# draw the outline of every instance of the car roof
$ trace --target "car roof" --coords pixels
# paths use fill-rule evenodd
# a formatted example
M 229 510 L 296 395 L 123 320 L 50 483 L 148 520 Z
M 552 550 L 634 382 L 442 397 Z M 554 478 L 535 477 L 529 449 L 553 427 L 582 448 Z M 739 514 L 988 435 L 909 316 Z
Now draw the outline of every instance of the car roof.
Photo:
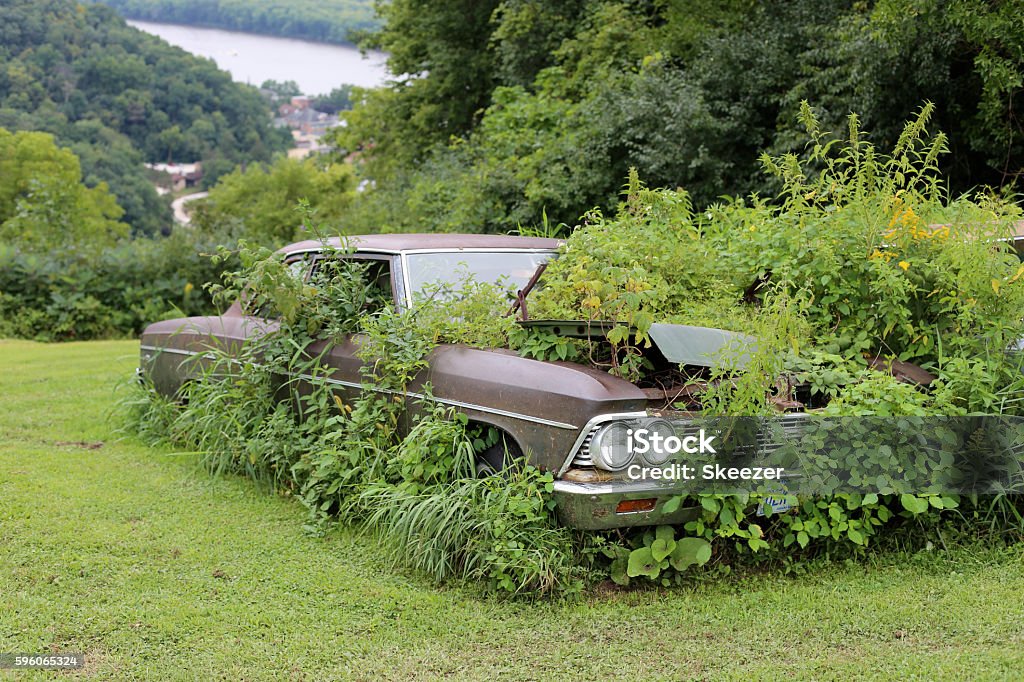
M 440 233 L 409 233 L 405 234 L 381 234 L 355 235 L 346 238 L 349 246 L 362 252 L 397 253 L 408 251 L 456 250 L 462 249 L 531 250 L 555 250 L 565 242 L 557 239 L 503 235 Z M 280 250 L 284 253 L 291 253 L 320 250 L 325 245 L 340 249 L 343 245 L 341 237 L 333 237 L 325 240 L 314 239 L 293 243 Z

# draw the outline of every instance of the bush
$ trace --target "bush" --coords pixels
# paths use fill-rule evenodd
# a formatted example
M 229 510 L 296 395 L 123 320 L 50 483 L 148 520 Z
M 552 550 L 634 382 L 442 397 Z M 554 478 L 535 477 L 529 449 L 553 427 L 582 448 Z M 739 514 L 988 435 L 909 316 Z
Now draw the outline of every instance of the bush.
M 270 165 L 254 164 L 221 177 L 206 199 L 196 205 L 191 228 L 213 234 L 229 230 L 242 234 L 252 242 L 275 247 L 310 236 L 307 231 L 304 235 L 302 217 L 293 210 L 300 199 L 308 202 L 316 211 L 317 220 L 329 225 L 335 231 L 340 230 L 344 211 L 353 198 L 356 182 L 351 167 L 343 163 L 327 163 L 322 156 L 299 160 L 282 157 Z
M 205 254 L 212 253 L 224 238 L 201 235 L 182 229 L 165 238 L 125 241 L 95 257 L 86 259 L 70 254 L 31 254 L 10 247 L 0 248 L 0 335 L 48 341 L 80 340 L 136 335 L 146 325 L 157 320 L 183 316 L 213 314 L 214 308 L 209 293 L 203 288 L 206 282 L 218 279 L 223 266 L 214 264 Z

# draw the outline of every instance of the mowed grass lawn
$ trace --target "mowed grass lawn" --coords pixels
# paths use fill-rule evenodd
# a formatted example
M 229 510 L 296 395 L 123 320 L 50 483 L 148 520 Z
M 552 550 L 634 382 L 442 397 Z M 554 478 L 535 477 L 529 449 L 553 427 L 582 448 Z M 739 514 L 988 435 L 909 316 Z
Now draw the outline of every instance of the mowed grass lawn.
M 868 564 L 828 566 L 801 577 L 753 575 L 666 591 L 600 592 L 571 602 L 529 603 L 488 599 L 469 588 L 439 588 L 420 578 L 391 571 L 378 557 L 373 543 L 344 530 L 321 539 L 303 536 L 304 509 L 297 502 L 263 493 L 246 479 L 212 478 L 196 468 L 192 457 L 118 438 L 109 420 L 119 385 L 136 365 L 137 344 L 119 341 L 51 345 L 0 340 L 0 652 L 84 651 L 87 667 L 67 675 L 111 679 L 458 679 L 847 679 L 1024 679 L 1024 552 L 1019 548 L 986 551 L 976 547 L 906 556 L 887 555 Z M 56 672 L 0 671 L 13 679 L 53 678 Z

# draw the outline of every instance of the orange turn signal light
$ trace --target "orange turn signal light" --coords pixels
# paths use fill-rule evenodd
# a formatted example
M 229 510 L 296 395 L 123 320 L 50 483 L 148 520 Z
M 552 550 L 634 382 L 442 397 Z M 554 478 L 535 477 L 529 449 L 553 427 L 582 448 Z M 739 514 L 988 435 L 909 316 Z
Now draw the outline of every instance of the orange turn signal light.
M 643 498 L 645 499 L 627 500 L 620 501 L 616 508 L 616 514 L 624 514 L 642 512 L 649 512 L 654 510 L 657 502 L 657 498 Z

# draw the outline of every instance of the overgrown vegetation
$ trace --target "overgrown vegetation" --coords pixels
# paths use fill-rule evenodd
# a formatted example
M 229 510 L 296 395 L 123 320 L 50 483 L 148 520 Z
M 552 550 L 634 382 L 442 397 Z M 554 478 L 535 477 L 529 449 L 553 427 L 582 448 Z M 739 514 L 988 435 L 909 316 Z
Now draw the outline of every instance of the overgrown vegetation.
M 780 180 L 782 189 L 775 202 L 731 200 L 695 214 L 685 192 L 645 189 L 633 174 L 618 214 L 607 219 L 596 211 L 568 239 L 563 256 L 551 266 L 533 304 L 533 314 L 561 319 L 618 320 L 619 334 L 609 335 L 621 358 L 640 357 L 631 343 L 640 343 L 652 321 L 668 320 L 755 333 L 760 347 L 738 381 L 729 365 L 710 377 L 711 389 L 700 399 L 705 414 L 765 415 L 778 378 L 788 373 L 813 387 L 831 415 L 900 415 L 1021 414 L 1024 389 L 1020 355 L 1006 352 L 1024 333 L 1020 311 L 1024 302 L 1023 267 L 1010 241 L 1022 213 L 1016 204 L 985 194 L 948 199 L 937 169 L 946 138 L 926 135 L 931 106 L 906 126 L 891 155 L 882 155 L 864 139 L 857 117 L 851 116 L 845 140 L 828 136 L 805 104 L 801 115 L 811 139 L 805 164 L 795 155 L 761 157 L 766 171 Z M 746 495 L 671 499 L 665 508 L 699 503 L 700 517 L 684 525 L 686 533 L 758 561 L 792 561 L 793 546 L 842 555 L 878 541 L 895 524 L 906 529 L 939 528 L 951 509 L 957 519 L 1002 519 L 1015 534 L 1023 531 L 1020 498 L 1001 496 L 994 500 L 942 495 L 844 495 L 802 501 L 794 513 L 757 518 L 758 498 Z M 667 531 L 648 534 L 610 552 L 617 582 L 643 576 L 665 580 L 679 575 L 673 553 L 683 547 Z M 938 376 L 928 389 L 905 384 L 868 368 L 871 361 L 913 361 Z M 851 465 L 867 464 L 879 443 L 868 436 L 850 456 Z M 687 568 L 704 545 L 691 545 L 681 568 Z M 635 342 L 627 327 L 638 329 Z
M 897 143 L 906 114 L 927 101 L 934 102 L 936 122 L 951 138 L 954 153 L 940 161 L 954 194 L 984 185 L 1012 185 L 1022 172 L 1024 130 L 1017 110 L 1024 78 L 1024 48 L 1017 20 L 1024 12 L 1022 1 L 884 0 L 854 3 L 808 0 L 780 2 L 665 0 L 660 2 L 496 0 L 457 3 L 395 0 L 379 8 L 386 22 L 376 43 L 389 53 L 389 67 L 396 78 L 386 88 L 364 92 L 337 138 L 345 150 L 362 150 L 365 174 L 378 188 L 358 202 L 350 221 L 364 228 L 404 231 L 426 224 L 438 230 L 504 232 L 541 222 L 544 212 L 555 223 L 573 224 L 590 207 L 613 212 L 622 180 L 632 166 L 651 187 L 685 188 L 699 211 L 724 196 L 777 194 L 779 179 L 761 174 L 755 159 L 765 149 L 776 155 L 802 150 L 803 132 L 796 119 L 800 101 L 809 100 L 826 129 L 841 129 L 848 112 L 858 111 L 875 144 L 887 150 Z
M 857 116 L 851 116 L 845 139 L 826 134 L 806 103 L 801 116 L 811 139 L 805 163 L 795 155 L 761 157 L 766 172 L 780 181 L 781 190 L 773 202 L 756 197 L 728 199 L 697 213 L 684 191 L 649 190 L 632 174 L 619 212 L 611 218 L 592 211 L 568 239 L 565 254 L 545 272 L 545 286 L 532 300 L 537 315 L 559 319 L 616 320 L 645 332 L 653 320 L 663 320 L 753 332 L 778 302 L 798 312 L 802 323 L 788 323 L 783 345 L 798 353 L 811 343 L 831 363 L 847 361 L 864 365 L 864 357 L 910 360 L 938 374 L 947 385 L 964 362 L 984 361 L 995 375 L 978 381 L 1009 382 L 1015 375 L 1014 359 L 1003 352 L 1024 333 L 1019 312 L 1024 304 L 1023 268 L 1012 241 L 1022 215 L 1019 205 L 984 192 L 948 199 L 937 165 L 946 145 L 942 133 L 929 138 L 926 128 L 933 108 L 927 105 L 907 127 L 890 155 L 883 155 L 864 138 Z M 993 407 L 967 397 L 969 389 L 949 400 L 972 412 Z
M 735 199 L 695 212 L 685 191 L 646 189 L 632 172 L 619 208 L 612 217 L 593 210 L 573 232 L 530 303 L 534 317 L 614 321 L 604 356 L 582 341 L 564 342 L 518 329 L 501 315 L 508 301 L 496 286 L 463 282 L 461 301 L 430 291 L 413 311 L 396 315 L 365 275 L 366 263 L 341 258 L 304 283 L 266 250 L 242 249 L 242 266 L 217 292 L 228 299 L 244 296 L 250 307 L 277 311 L 282 327 L 247 346 L 241 357 L 217 352 L 179 405 L 149 393 L 136 397 L 134 421 L 157 436 L 201 452 L 212 471 L 245 473 L 304 501 L 315 530 L 335 518 L 373 530 L 395 559 L 439 578 L 478 578 L 505 592 L 574 591 L 586 577 L 605 574 L 624 584 L 639 578 L 670 585 L 702 565 L 726 573 L 735 565 L 766 563 L 794 568 L 808 556 L 861 557 L 867 547 L 959 537 L 986 528 L 1017 538 L 1024 530 L 1019 495 L 987 499 L 935 494 L 841 494 L 800 501 L 791 513 L 758 515 L 761 498 L 752 494 L 677 496 L 664 503 L 667 510 L 696 505 L 696 517 L 681 527 L 578 536 L 554 524 L 549 497 L 551 476 L 521 463 L 498 476 L 477 478 L 477 457 L 498 438 L 431 402 L 428 385 L 413 406 L 411 429 L 399 428 L 407 387 L 421 372 L 435 343 L 459 342 L 488 347 L 510 345 L 533 357 L 590 362 L 636 382 L 650 370 L 639 351 L 653 321 L 669 321 L 722 327 L 757 335 L 760 343 L 743 370 L 727 362 L 708 376 L 700 400 L 705 415 L 767 415 L 780 375 L 803 381 L 838 415 L 920 416 L 977 413 L 1019 414 L 1024 381 L 1018 356 L 1005 350 L 1024 334 L 1024 269 L 1008 239 L 1021 211 L 1014 203 L 985 194 L 948 199 L 937 171 L 946 138 L 927 134 L 930 106 L 908 124 L 889 155 L 864 140 L 856 117 L 851 117 L 845 139 L 827 135 L 807 105 L 801 114 L 810 138 L 806 163 L 794 155 L 761 158 L 782 188 L 774 202 Z M 365 335 L 358 354 L 364 362 L 364 392 L 344 399 L 330 389 L 318 352 L 307 351 L 317 338 L 331 346 L 356 329 Z M 939 377 L 930 387 L 905 385 L 868 367 L 870 361 L 912 360 Z
M 241 354 L 212 351 L 199 378 L 189 383 L 181 404 L 159 397 L 149 388 L 130 402 L 133 423 L 151 437 L 162 438 L 199 452 L 211 471 L 244 473 L 276 490 L 297 496 L 310 511 L 310 531 L 320 530 L 337 518 L 373 531 L 396 563 L 413 566 L 439 579 L 479 579 L 501 591 L 545 593 L 579 589 L 581 570 L 571 552 L 574 545 L 569 530 L 555 526 L 549 494 L 553 477 L 519 461 L 498 476 L 477 478 L 478 455 L 497 443 L 498 433 L 467 422 L 465 417 L 432 402 L 427 384 L 424 399 L 401 399 L 436 344 L 466 336 L 465 325 L 480 325 L 480 315 L 492 316 L 491 306 L 478 307 L 476 317 L 452 320 L 441 298 L 426 299 L 414 313 L 398 315 L 367 273 L 367 263 L 340 258 L 321 268 L 308 283 L 301 281 L 269 250 L 242 246 L 242 270 L 226 274 L 226 285 L 214 287 L 218 297 L 228 301 L 244 295 L 250 308 L 276 311 L 281 327 L 246 345 Z M 360 346 L 366 391 L 348 401 L 331 390 L 319 354 L 306 351 L 315 340 L 338 343 L 355 330 L 366 335 Z M 399 425 L 407 408 L 414 414 L 412 427 L 403 435 Z

